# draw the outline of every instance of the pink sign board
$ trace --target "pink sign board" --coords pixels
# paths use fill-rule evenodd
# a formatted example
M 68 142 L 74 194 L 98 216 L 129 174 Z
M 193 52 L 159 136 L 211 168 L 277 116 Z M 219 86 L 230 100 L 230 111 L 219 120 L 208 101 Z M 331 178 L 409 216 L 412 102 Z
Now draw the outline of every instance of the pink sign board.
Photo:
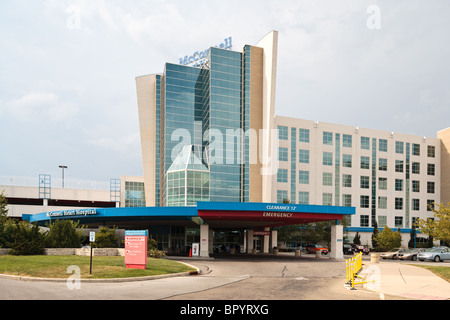
M 146 269 L 147 259 L 147 244 L 148 234 L 146 230 L 142 231 L 125 231 L 125 264 L 127 268 L 142 269 Z

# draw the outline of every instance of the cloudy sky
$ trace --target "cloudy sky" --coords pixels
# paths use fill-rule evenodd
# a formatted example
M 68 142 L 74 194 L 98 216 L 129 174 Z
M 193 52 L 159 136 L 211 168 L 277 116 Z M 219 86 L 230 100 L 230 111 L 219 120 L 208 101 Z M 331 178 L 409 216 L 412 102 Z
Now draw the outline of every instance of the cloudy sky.
M 135 81 L 136 76 L 161 72 L 165 62 L 178 63 L 180 57 L 218 44 L 226 37 L 232 36 L 234 50 L 240 51 L 245 44 L 255 44 L 271 30 L 279 30 L 279 46 L 276 109 L 278 115 L 433 137 L 440 130 L 450 126 L 450 2 L 446 0 L 403 0 L 317 1 L 269 0 L 186 1 L 139 0 L 0 0 L 0 177 L 29 177 L 36 180 L 40 173 L 51 174 L 54 180 L 62 176 L 58 165 L 67 165 L 66 178 L 107 182 L 122 175 L 142 175 Z

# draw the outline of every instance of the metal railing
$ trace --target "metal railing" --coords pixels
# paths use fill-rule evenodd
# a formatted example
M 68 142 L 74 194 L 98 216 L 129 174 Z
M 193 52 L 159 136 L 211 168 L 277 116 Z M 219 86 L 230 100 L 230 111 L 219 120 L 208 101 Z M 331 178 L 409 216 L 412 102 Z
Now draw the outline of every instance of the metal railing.
M 345 284 L 349 286 L 351 290 L 356 290 L 354 285 L 367 283 L 371 282 L 374 282 L 374 280 L 370 281 L 355 281 L 355 278 L 361 278 L 364 280 L 366 279 L 357 274 L 362 268 L 362 252 L 360 252 L 354 257 L 346 260 L 346 267 L 347 281 L 348 282 Z

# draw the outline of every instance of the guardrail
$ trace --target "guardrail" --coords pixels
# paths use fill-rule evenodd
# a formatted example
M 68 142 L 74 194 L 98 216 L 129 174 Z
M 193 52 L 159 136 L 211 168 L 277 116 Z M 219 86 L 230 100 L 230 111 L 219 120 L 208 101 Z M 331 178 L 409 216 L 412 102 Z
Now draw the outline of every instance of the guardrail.
M 374 282 L 374 280 L 370 281 L 355 281 L 355 278 L 361 278 L 365 280 L 365 278 L 358 275 L 358 273 L 362 268 L 362 252 L 360 252 L 354 257 L 346 260 L 346 267 L 347 281 L 346 285 L 348 285 L 349 286 L 351 290 L 356 290 L 354 285 L 361 284 L 370 282 Z

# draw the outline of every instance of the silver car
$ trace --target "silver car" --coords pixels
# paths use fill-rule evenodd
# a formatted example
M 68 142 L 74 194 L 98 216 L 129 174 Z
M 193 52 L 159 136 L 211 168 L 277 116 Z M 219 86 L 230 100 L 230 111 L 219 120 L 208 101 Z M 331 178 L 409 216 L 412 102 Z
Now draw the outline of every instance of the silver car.
M 421 261 L 427 260 L 431 260 L 437 262 L 445 260 L 450 260 L 450 251 L 448 247 L 435 247 L 428 251 L 419 253 L 417 258 Z
M 397 259 L 399 253 L 402 253 L 406 251 L 406 249 L 400 248 L 395 248 L 397 249 L 393 249 L 390 251 L 381 253 L 380 256 L 383 259 Z
M 415 248 L 413 249 L 408 249 L 403 252 L 399 252 L 397 257 L 401 260 L 409 260 L 416 261 L 417 259 L 417 255 L 421 252 L 423 252 L 427 250 L 425 249 L 419 248 Z

